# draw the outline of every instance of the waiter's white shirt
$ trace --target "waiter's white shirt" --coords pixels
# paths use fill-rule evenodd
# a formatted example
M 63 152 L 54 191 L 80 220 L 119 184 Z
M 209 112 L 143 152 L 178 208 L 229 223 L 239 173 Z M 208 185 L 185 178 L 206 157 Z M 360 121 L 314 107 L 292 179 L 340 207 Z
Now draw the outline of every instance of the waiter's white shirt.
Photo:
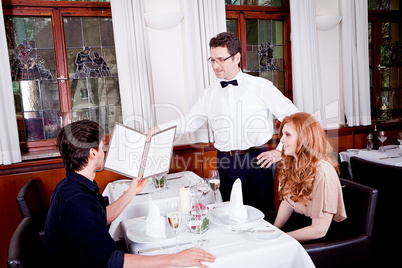
M 222 88 L 220 82 L 226 80 L 217 80 L 208 87 L 203 90 L 195 105 L 191 108 L 187 114 L 177 119 L 164 124 L 159 125 L 161 131 L 177 124 L 176 136 L 195 131 L 198 129 L 208 120 L 214 134 L 214 144 L 215 148 L 221 151 L 242 150 L 246 150 L 252 147 L 260 146 L 266 143 L 271 139 L 274 132 L 273 125 L 273 114 L 280 122 L 285 117 L 294 113 L 298 112 L 298 110 L 289 99 L 284 96 L 269 80 L 262 78 L 249 75 L 240 71 L 238 75 L 234 78 L 238 81 L 238 86 L 234 86 L 230 84 L 226 87 Z M 279 150 L 283 149 L 281 143 L 277 148 Z

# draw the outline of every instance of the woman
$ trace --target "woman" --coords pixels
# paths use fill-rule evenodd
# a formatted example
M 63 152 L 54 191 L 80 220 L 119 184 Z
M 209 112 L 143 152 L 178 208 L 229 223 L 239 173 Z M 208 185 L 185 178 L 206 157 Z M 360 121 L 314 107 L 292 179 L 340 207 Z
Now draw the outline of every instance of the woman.
M 328 141 L 325 133 L 316 119 L 308 113 L 296 113 L 292 115 L 284 118 L 280 127 L 280 140 L 283 144 L 282 155 L 282 160 L 278 166 L 279 172 L 279 196 L 282 201 L 279 208 L 274 224 L 277 228 L 282 228 L 294 211 L 298 213 L 306 215 L 312 219 L 311 225 L 287 233 L 300 242 L 321 238 L 325 236 L 333 220 L 340 222 L 346 218 L 346 214 L 343 201 L 342 192 L 337 172 L 337 161 L 332 152 L 332 148 Z

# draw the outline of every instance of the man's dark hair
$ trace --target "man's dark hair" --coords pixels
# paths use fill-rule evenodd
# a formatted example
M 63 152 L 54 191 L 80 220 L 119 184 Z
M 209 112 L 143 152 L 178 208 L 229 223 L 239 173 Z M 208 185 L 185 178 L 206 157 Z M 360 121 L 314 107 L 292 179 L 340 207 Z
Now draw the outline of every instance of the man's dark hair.
M 242 51 L 241 44 L 240 40 L 238 38 L 235 34 L 227 32 L 224 32 L 220 33 L 211 39 L 209 44 L 210 48 L 223 47 L 227 47 L 229 54 L 233 56 Z
M 98 150 L 103 148 L 99 148 L 99 144 L 101 143 L 104 133 L 103 129 L 97 122 L 86 120 L 82 120 L 71 123 L 62 128 L 57 137 L 56 142 L 66 170 L 70 170 L 75 172 L 83 169 L 87 165 L 88 161 L 89 152 L 91 148 Z

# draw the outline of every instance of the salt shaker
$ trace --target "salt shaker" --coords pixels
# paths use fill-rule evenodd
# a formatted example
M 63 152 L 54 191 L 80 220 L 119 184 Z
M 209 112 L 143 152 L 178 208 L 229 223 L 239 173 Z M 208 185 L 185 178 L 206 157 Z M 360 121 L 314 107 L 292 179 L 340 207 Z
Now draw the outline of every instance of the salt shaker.
M 367 136 L 367 150 L 372 150 L 373 148 L 373 136 L 374 135 L 370 134 L 368 135 Z

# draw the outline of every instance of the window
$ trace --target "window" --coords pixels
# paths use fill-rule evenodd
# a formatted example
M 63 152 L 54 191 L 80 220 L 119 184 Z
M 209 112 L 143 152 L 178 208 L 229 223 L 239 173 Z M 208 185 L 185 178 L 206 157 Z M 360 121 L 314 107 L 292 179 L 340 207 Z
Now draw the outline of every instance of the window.
M 121 122 L 121 107 L 110 5 L 109 3 L 89 2 L 72 2 L 20 1 L 16 4 L 12 1 L 3 1 L 3 8 L 10 62 L 14 96 L 21 147 L 23 152 L 53 148 L 55 139 L 62 126 L 76 120 L 89 119 L 97 122 L 104 127 L 106 134 L 111 133 L 115 122 Z
M 402 32 L 402 17 L 400 11 L 400 0 L 368 0 L 369 13 L 369 52 L 371 96 L 372 115 L 374 119 L 385 120 L 402 115 L 402 46 L 401 42 Z
M 241 69 L 245 72 L 256 76 L 263 77 L 269 80 L 290 99 L 292 99 L 291 70 L 291 57 L 289 15 L 289 6 L 288 1 L 262 0 L 226 0 L 227 31 L 237 33 L 242 43 L 242 50 Z

